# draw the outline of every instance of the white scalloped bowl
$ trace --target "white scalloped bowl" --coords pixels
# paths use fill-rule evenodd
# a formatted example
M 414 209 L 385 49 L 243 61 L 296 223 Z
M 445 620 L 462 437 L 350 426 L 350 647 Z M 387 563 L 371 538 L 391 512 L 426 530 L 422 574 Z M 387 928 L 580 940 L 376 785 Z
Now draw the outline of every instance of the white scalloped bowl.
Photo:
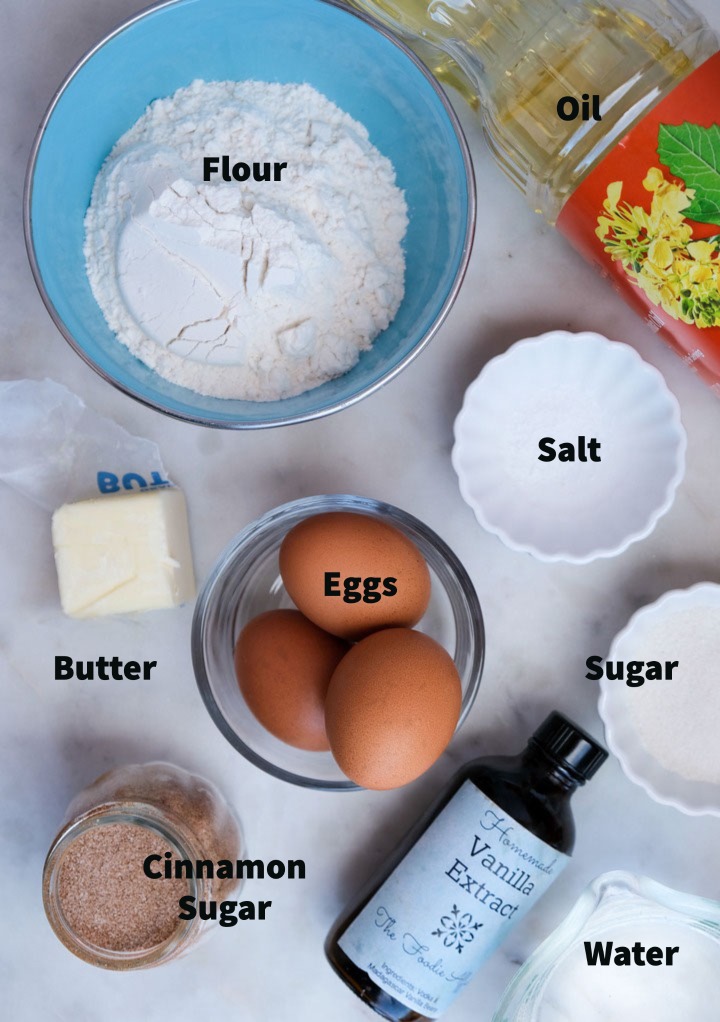
M 670 509 L 685 468 L 686 437 L 677 403 L 658 370 L 643 361 L 633 348 L 589 332 L 575 334 L 558 331 L 517 342 L 505 353 L 491 360 L 468 389 L 456 423 L 452 462 L 459 479 L 461 493 L 482 526 L 514 550 L 529 553 L 543 561 L 562 561 L 580 564 L 616 555 L 651 533 L 660 517 Z M 579 435 L 600 441 L 600 462 L 540 462 L 538 443 L 544 437 L 554 437 L 556 445 L 569 441 L 577 445 Z
M 641 734 L 644 719 L 660 714 L 666 727 L 674 729 L 679 756 L 690 742 L 702 742 L 710 756 L 714 754 L 717 774 L 720 779 L 720 721 L 716 707 L 694 704 L 683 695 L 639 713 L 638 706 L 650 685 L 667 685 L 673 682 L 647 682 L 641 688 L 629 688 L 624 681 L 609 681 L 604 675 L 600 682 L 599 712 L 604 724 L 607 745 L 618 759 L 626 776 L 644 789 L 657 802 L 670 805 L 689 815 L 720 815 L 720 783 L 684 776 L 660 761 L 644 743 Z M 701 583 L 687 589 L 669 591 L 655 602 L 638 610 L 613 640 L 607 660 L 618 661 L 664 659 L 663 655 L 653 655 L 652 642 L 648 641 L 649 632 L 666 631 L 673 618 L 683 615 L 679 623 L 685 625 L 693 611 L 712 611 L 717 621 L 703 633 L 701 644 L 706 655 L 714 650 L 720 660 L 720 584 Z M 705 729 L 702 737 L 698 730 L 698 714 L 703 714 L 711 730 Z M 718 741 L 713 743 L 713 731 L 718 734 Z M 664 651 L 655 646 L 658 654 Z

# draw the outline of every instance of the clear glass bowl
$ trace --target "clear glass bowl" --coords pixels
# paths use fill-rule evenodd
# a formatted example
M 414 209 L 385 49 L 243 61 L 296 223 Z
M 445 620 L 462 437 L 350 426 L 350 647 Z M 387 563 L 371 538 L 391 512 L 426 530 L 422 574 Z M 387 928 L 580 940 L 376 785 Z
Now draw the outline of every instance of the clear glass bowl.
M 312 752 L 292 747 L 271 735 L 253 716 L 239 688 L 234 669 L 234 647 L 239 633 L 252 618 L 267 610 L 294 607 L 280 577 L 278 555 L 282 539 L 291 528 L 308 516 L 331 511 L 353 511 L 391 523 L 414 542 L 428 563 L 432 582 L 430 606 L 416 628 L 437 640 L 453 657 L 461 680 L 463 695 L 458 729 L 472 707 L 480 682 L 484 657 L 484 628 L 480 605 L 469 576 L 449 547 L 423 523 L 396 507 L 369 498 L 347 495 L 323 495 L 301 499 L 275 508 L 244 529 L 223 552 L 198 598 L 192 628 L 192 657 L 199 690 L 214 722 L 234 747 L 257 766 L 276 777 L 309 788 L 325 790 L 354 790 L 358 787 L 344 776 L 329 752 Z
M 492 1022 L 552 1022 L 559 1019 L 587 1022 L 613 1022 L 617 1019 L 640 1022 L 680 1022 L 709 1022 L 717 1018 L 717 1005 L 709 999 L 703 980 L 717 989 L 717 976 L 720 969 L 720 903 L 674 890 L 646 877 L 616 870 L 597 877 L 584 891 L 566 918 L 528 959 L 507 988 Z M 609 941 L 631 947 L 637 940 L 647 946 L 681 945 L 673 967 L 609 966 L 588 967 L 583 942 Z M 614 986 L 616 1004 L 612 1004 L 609 971 L 614 968 L 631 982 L 638 975 L 633 994 Z M 658 980 L 667 983 L 676 980 L 675 990 L 658 989 Z M 574 957 L 578 974 L 585 979 L 581 986 L 572 975 Z M 650 999 L 657 1005 L 658 998 L 664 998 L 663 1008 L 652 1010 Z M 675 995 L 682 1003 L 673 1004 Z

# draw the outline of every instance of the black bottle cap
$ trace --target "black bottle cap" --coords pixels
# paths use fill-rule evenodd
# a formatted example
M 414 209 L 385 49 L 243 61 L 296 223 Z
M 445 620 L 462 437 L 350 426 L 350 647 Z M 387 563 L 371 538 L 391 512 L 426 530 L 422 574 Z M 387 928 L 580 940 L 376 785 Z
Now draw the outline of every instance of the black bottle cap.
M 558 711 L 552 711 L 532 735 L 531 741 L 540 746 L 551 758 L 571 771 L 583 783 L 591 778 L 608 757 L 608 752 L 585 731 Z

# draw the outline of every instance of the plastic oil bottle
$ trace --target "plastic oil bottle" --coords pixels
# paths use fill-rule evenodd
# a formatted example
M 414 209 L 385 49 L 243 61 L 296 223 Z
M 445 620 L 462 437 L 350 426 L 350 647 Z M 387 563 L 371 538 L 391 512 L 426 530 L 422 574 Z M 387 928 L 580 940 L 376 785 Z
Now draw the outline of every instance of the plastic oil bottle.
M 352 0 L 352 4 L 382 21 L 411 46 L 440 80 L 455 87 L 479 110 L 487 140 L 498 164 L 523 191 L 533 209 L 559 228 L 585 257 L 596 265 L 664 338 L 720 392 L 720 41 L 702 18 L 682 0 Z

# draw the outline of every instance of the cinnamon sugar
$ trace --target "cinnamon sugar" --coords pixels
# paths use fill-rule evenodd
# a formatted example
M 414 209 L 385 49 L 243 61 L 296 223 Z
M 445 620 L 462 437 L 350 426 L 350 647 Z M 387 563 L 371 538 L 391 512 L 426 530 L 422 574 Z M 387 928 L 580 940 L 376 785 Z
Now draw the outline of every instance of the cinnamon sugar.
M 175 851 L 166 839 L 149 827 L 128 823 L 109 823 L 94 826 L 77 837 L 64 854 L 59 868 L 58 896 L 62 912 L 69 926 L 81 940 L 98 948 L 119 952 L 149 950 L 166 941 L 179 926 L 179 899 L 191 891 L 186 879 L 150 879 L 143 872 L 143 862 L 149 854 L 163 856 L 167 850 Z

